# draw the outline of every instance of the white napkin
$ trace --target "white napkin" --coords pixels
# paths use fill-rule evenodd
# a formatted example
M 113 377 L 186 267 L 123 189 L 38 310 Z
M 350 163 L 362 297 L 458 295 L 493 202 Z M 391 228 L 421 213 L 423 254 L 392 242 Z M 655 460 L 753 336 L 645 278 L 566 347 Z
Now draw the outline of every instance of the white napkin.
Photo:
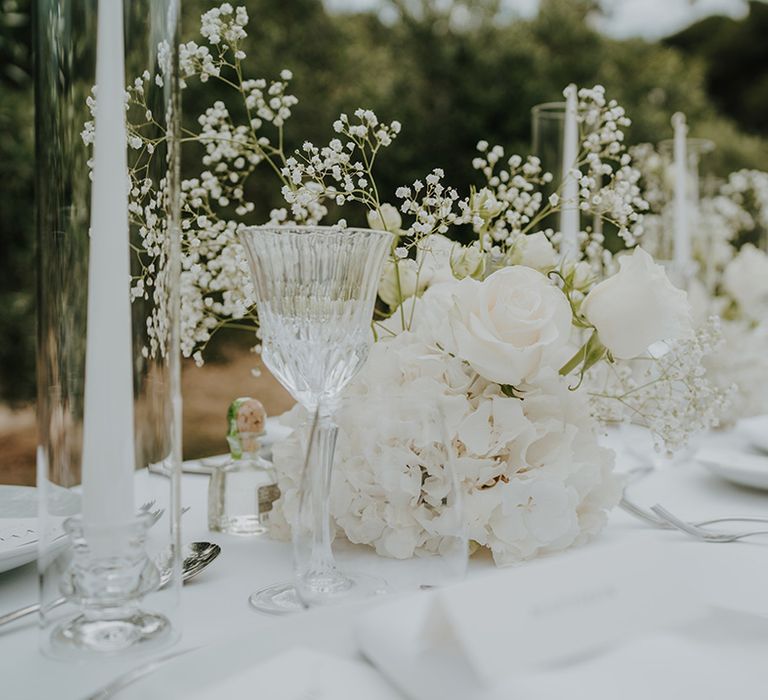
M 762 415 L 744 419 L 739 421 L 736 428 L 736 432 L 747 437 L 751 444 L 764 452 L 768 452 L 768 415 Z
M 433 594 L 424 594 L 378 608 L 362 617 L 357 629 L 359 643 L 364 654 L 410 697 L 420 700 L 468 700 L 494 698 L 499 689 L 538 670 L 586 658 L 623 643 L 706 616 L 706 607 L 692 591 L 678 563 L 677 548 L 606 546 L 578 551 L 500 571 Z
M 675 630 L 636 640 L 598 657 L 586 660 L 581 663 L 533 674 L 525 674 L 483 697 L 484 700 L 549 700 L 564 698 L 571 700 L 628 700 L 671 699 L 720 700 L 731 698 L 742 700 L 765 700 L 768 681 L 768 668 L 765 663 L 765 640 L 768 636 L 768 623 L 765 619 L 725 612 L 714 612 L 704 619 Z M 474 696 L 466 696 L 466 700 L 475 700 Z
M 185 696 L 191 700 L 219 700 L 241 698 L 265 698 L 275 700 L 403 700 L 401 696 L 372 668 L 364 663 L 340 658 L 305 648 L 296 647 L 202 689 Z

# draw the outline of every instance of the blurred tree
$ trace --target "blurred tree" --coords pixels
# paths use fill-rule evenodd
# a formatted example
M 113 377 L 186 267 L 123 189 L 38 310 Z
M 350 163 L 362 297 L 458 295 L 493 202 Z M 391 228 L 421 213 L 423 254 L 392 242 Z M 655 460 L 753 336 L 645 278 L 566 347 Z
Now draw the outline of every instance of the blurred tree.
M 733 118 L 744 128 L 768 136 L 768 4 L 763 0 L 751 0 L 749 4 L 749 14 L 741 20 L 717 16 L 707 18 L 667 39 L 666 43 L 681 50 L 687 54 L 703 58 L 706 63 L 706 82 L 711 97 L 722 113 Z
M 31 38 L 30 3 L 13 0 L 4 0 L 0 14 L 0 183 L 0 263 L 0 339 L 0 396 L 11 401 L 30 399 L 34 393 L 35 330 L 35 298 L 33 160 L 33 100 L 30 46 Z
M 29 0 L 3 0 L 0 4 L 0 83 L 16 87 L 22 87 L 29 84 L 31 78 L 30 27 L 30 7 Z
M 661 44 L 639 40 L 617 41 L 597 34 L 590 20 L 599 7 L 597 0 L 542 0 L 538 17 L 523 21 L 504 12 L 500 0 L 382 0 L 377 12 L 332 14 L 317 0 L 243 0 L 250 15 L 247 70 L 250 77 L 276 78 L 284 67 L 294 71 L 292 90 L 300 100 L 286 129 L 286 146 L 296 149 L 305 139 L 324 145 L 334 136 L 331 125 L 338 114 L 361 106 L 374 109 L 382 120 L 401 120 L 404 131 L 377 163 L 383 198 L 392 201 L 396 187 L 422 177 L 435 166 L 444 168 L 448 182 L 463 189 L 480 180 L 470 166 L 478 138 L 502 145 L 508 152 L 530 153 L 530 109 L 537 103 L 561 99 L 563 87 L 572 81 L 583 87 L 600 83 L 625 106 L 633 121 L 629 141 L 656 141 L 671 136 L 670 117 L 675 110 L 687 112 L 694 135 L 714 138 L 720 148 L 706 163 L 720 176 L 740 167 L 763 167 L 768 163 L 768 139 L 743 133 L 745 128 L 768 136 L 768 5 L 752 1 L 748 18 L 740 22 L 721 18 L 707 19 Z M 0 392 L 6 398 L 32 397 L 33 384 L 34 287 L 32 86 L 30 59 L 30 0 L 0 0 L 0 195 Z M 247 195 L 257 206 L 251 221 L 261 222 L 269 208 L 283 204 L 273 175 L 264 168 L 250 181 Z M 201 86 L 193 81 L 183 95 L 184 119 L 190 128 L 205 108 L 228 93 L 213 80 Z M 183 38 L 199 40 L 199 15 L 215 4 L 209 0 L 184 0 Z M 187 148 L 182 166 L 186 177 L 198 175 L 202 167 L 198 152 Z M 343 212 L 353 224 L 362 222 L 363 212 Z

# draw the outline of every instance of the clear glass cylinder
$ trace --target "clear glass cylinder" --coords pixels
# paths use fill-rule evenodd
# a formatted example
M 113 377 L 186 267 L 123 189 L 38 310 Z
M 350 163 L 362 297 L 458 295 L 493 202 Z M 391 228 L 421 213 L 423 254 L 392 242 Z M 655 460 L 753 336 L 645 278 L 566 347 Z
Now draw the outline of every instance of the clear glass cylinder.
M 675 238 L 674 233 L 675 206 L 674 139 L 660 141 L 657 148 L 661 158 L 662 178 L 662 201 L 660 202 L 661 226 L 653 231 L 655 235 L 653 241 L 649 235 L 648 245 L 653 247 L 655 257 L 662 261 L 671 261 L 674 257 Z M 701 186 L 700 165 L 702 156 L 712 152 L 716 145 L 710 140 L 698 138 L 686 138 L 685 197 L 688 211 L 687 224 L 692 236 L 695 253 L 700 253 L 706 263 L 706 252 L 712 242 L 703 239 L 695 240 L 698 232 L 702 230 L 700 218 Z
M 531 109 L 532 121 L 532 154 L 540 159 L 543 170 L 551 173 L 554 178 L 544 191 L 545 198 L 554 193 L 561 191 L 563 185 L 565 141 L 565 124 L 566 102 L 549 102 L 536 105 Z M 579 230 L 591 229 L 598 232 L 602 232 L 602 220 L 597 212 L 579 210 Z M 555 230 L 560 228 L 560 214 L 555 214 L 545 220 L 544 225 Z M 579 118 L 579 143 L 586 136 L 584 132 L 587 127 L 584 119 Z M 570 163 L 566 165 L 570 169 L 576 167 L 577 163 Z
M 541 161 L 543 169 L 552 173 L 556 180 L 561 179 L 562 169 L 564 129 L 566 102 L 549 102 L 536 105 L 531 109 L 532 121 L 532 151 Z
M 66 658 L 154 649 L 179 638 L 181 410 L 178 343 L 180 251 L 179 232 L 179 104 L 177 58 L 180 0 L 35 0 L 38 281 L 38 452 L 40 612 L 41 648 L 48 654 Z

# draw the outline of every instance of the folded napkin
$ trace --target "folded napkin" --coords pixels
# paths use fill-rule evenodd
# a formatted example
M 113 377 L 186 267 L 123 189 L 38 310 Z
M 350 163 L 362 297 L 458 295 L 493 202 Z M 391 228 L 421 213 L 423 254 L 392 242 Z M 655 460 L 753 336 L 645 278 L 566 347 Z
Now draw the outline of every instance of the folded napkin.
M 728 697 L 743 700 L 765 700 L 768 683 L 768 668 L 765 663 L 765 640 L 768 636 L 768 620 L 731 612 L 713 612 L 705 618 L 671 631 L 635 640 L 597 657 L 587 659 L 583 662 L 532 674 L 525 674 L 488 695 L 483 700 L 550 700 L 564 698 L 571 700 L 631 700 L 668 699 L 723 700 Z M 474 700 L 473 696 L 465 696 L 465 700 Z
M 268 698 L 272 700 L 402 700 L 402 696 L 397 692 L 372 668 L 363 662 L 345 659 L 305 648 L 295 647 L 271 658 L 184 696 L 190 700 L 217 700 L 241 698 Z
M 705 617 L 708 608 L 693 592 L 679 565 L 678 549 L 646 545 L 628 548 L 624 546 L 598 546 L 530 563 L 518 568 L 501 570 L 454 587 L 402 600 L 367 613 L 358 623 L 357 635 L 362 652 L 410 697 L 419 700 L 491 700 L 501 690 L 540 670 L 571 664 L 648 635 Z

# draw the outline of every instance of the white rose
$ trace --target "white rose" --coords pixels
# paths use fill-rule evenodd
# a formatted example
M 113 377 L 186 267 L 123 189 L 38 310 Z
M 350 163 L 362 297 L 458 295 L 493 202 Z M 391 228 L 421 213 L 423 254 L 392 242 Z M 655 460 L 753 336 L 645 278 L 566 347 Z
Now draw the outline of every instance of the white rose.
M 751 244 L 746 244 L 726 267 L 723 277 L 723 284 L 726 291 L 738 304 L 745 315 L 755 320 L 761 320 L 765 318 L 768 305 L 768 256 Z
M 452 293 L 454 303 L 448 315 L 453 347 L 448 349 L 468 363 L 485 379 L 502 384 L 516 385 L 533 377 L 544 363 L 560 355 L 569 337 L 572 319 L 571 309 L 563 293 L 542 274 L 528 267 L 514 266 L 498 270 L 481 283 L 467 277 L 456 285 Z
M 582 311 L 589 322 L 596 328 L 602 343 L 615 358 L 628 359 L 637 357 L 643 353 L 654 343 L 662 340 L 679 338 L 692 329 L 691 308 L 685 292 L 674 287 L 669 280 L 663 267 L 655 263 L 652 257 L 638 246 L 631 255 L 620 257 L 620 269 L 618 273 L 595 286 L 583 301 Z
M 369 228 L 379 230 L 385 230 L 394 233 L 398 233 L 401 231 L 402 223 L 401 215 L 396 207 L 387 203 L 380 205 L 380 212 L 375 210 L 369 210 L 367 213 L 367 219 Z
M 426 287 L 425 279 L 419 274 L 417 261 L 410 259 L 404 259 L 396 263 L 392 260 L 387 260 L 384 265 L 378 291 L 380 298 L 392 309 L 399 306 L 400 302 L 414 296 Z
M 543 232 L 537 232 L 530 235 L 520 235 L 516 241 L 511 260 L 513 264 L 524 265 L 543 272 L 549 272 L 557 267 L 559 260 L 557 253 L 549 240 Z

